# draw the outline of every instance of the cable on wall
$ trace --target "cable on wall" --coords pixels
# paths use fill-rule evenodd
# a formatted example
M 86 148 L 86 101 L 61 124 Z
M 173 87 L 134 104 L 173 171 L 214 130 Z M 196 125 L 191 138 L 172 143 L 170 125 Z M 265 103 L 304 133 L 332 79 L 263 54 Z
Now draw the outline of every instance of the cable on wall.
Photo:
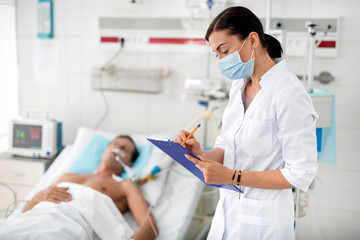
M 103 85 L 103 76 L 104 72 L 107 71 L 111 70 L 112 67 L 111 64 L 121 53 L 123 51 L 125 39 L 124 38 L 120 38 L 120 48 L 114 55 L 114 56 L 109 59 L 101 68 L 101 72 L 102 72 L 100 81 L 102 86 Z M 109 105 L 104 92 L 103 86 L 100 87 L 100 94 L 105 106 L 105 109 L 103 114 L 100 118 L 95 125 L 94 129 L 98 129 L 101 123 L 104 121 L 108 114 L 109 110 Z

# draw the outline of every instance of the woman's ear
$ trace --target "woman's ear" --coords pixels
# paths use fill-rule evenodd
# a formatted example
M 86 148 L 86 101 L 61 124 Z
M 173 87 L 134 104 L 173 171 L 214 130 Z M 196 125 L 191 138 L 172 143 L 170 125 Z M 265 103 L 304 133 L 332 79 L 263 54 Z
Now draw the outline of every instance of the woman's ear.
M 259 35 L 255 32 L 251 32 L 249 35 L 249 40 L 251 41 L 249 41 L 251 45 L 250 44 L 251 48 L 255 49 L 259 46 L 260 38 L 259 40 Z

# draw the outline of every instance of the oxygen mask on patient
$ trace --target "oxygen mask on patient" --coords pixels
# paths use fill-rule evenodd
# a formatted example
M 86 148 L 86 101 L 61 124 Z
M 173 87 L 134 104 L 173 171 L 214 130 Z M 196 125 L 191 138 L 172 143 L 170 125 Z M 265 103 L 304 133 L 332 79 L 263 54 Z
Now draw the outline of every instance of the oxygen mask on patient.
M 127 165 L 126 165 L 122 159 L 126 158 L 125 157 L 125 153 L 120 150 L 122 149 L 118 148 L 114 148 L 113 147 L 112 152 L 116 154 L 115 159 L 118 162 L 122 165 L 123 169 L 127 172 L 128 178 L 128 180 L 135 180 L 137 173 L 136 171 L 131 170 L 131 168 Z

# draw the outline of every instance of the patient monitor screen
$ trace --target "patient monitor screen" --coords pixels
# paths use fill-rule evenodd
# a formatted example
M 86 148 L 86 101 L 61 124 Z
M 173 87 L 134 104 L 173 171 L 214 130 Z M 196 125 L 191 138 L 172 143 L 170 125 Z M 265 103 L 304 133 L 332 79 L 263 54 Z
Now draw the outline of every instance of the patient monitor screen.
M 13 131 L 13 147 L 18 148 L 37 149 L 41 149 L 42 141 L 42 126 L 36 125 L 32 125 L 14 124 Z

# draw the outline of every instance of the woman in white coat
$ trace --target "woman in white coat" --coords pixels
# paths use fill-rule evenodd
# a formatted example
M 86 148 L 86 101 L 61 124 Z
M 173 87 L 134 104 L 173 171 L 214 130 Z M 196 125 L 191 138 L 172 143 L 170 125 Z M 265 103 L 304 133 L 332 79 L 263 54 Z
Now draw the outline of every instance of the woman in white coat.
M 282 52 L 280 43 L 274 38 L 264 33 L 260 20 L 249 9 L 242 7 L 232 7 L 225 10 L 216 17 L 207 30 L 206 39 L 217 56 L 217 64 L 223 74 L 234 81 L 231 88 L 229 101 L 223 115 L 223 125 L 222 134 L 217 138 L 214 148 L 209 151 L 204 151 L 194 137 L 187 139 L 185 147 L 202 160 L 187 156 L 203 173 L 205 181 L 210 184 L 226 184 L 237 185 L 242 193 L 220 188 L 220 196 L 209 234 L 207 239 L 267 239 L 294 239 L 294 207 L 291 189 L 295 187 L 307 191 L 317 172 L 317 154 L 315 128 L 317 117 L 310 97 L 301 83 L 294 74 L 288 71 L 285 60 L 280 59 Z M 189 132 L 182 130 L 175 141 L 180 142 L 186 139 Z

